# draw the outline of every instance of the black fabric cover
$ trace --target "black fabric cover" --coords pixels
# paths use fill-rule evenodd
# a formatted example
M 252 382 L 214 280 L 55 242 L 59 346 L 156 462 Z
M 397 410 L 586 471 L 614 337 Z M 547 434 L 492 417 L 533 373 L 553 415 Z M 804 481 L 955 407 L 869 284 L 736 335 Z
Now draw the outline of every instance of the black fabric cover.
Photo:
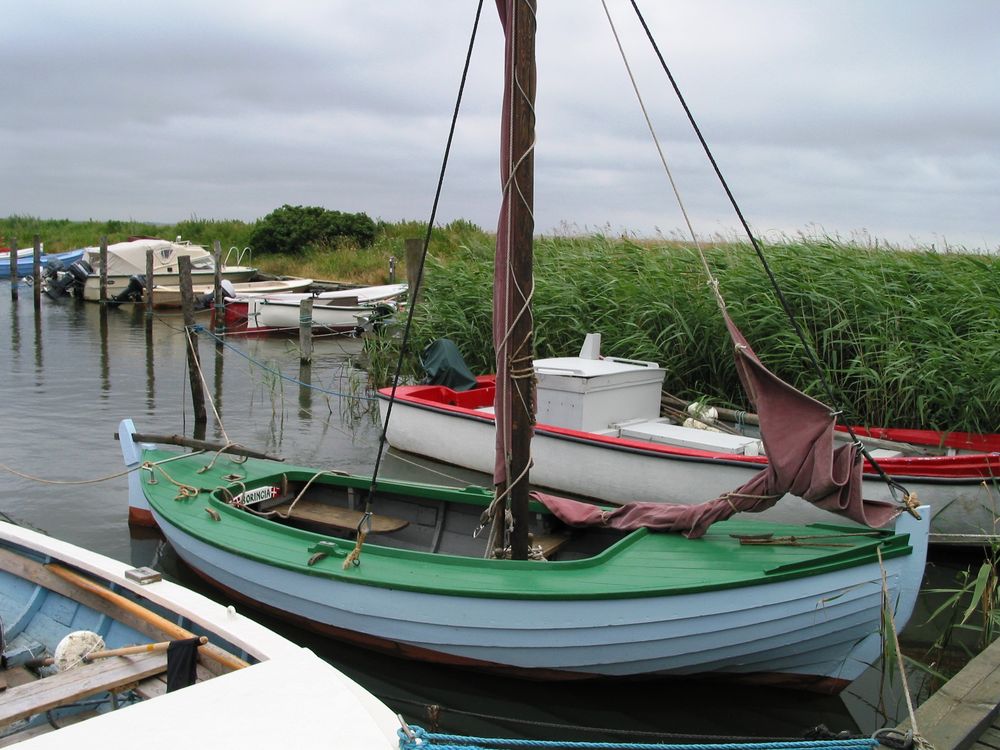
M 476 384 L 476 379 L 467 366 L 456 345 L 451 340 L 442 338 L 432 342 L 422 351 L 420 359 L 427 376 L 423 382 L 429 384 L 445 386 L 457 391 L 464 391 L 473 388 Z
M 176 640 L 170 642 L 167 653 L 167 692 L 171 692 L 188 686 L 194 683 L 196 679 L 197 650 L 200 643 L 200 638 L 192 638 L 188 639 Z

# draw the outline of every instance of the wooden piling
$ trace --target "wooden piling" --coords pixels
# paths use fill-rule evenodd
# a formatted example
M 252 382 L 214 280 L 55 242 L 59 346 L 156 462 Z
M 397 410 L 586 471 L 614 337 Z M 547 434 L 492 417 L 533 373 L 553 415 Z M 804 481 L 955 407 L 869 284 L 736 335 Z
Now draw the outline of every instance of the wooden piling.
M 312 359 L 313 344 L 312 331 L 312 320 L 313 298 L 307 298 L 300 301 L 299 331 L 300 349 L 300 361 L 303 363 L 310 363 Z
M 100 247 L 99 251 L 100 263 L 100 282 L 99 299 L 102 304 L 107 302 L 107 283 L 108 275 L 107 271 L 108 255 L 108 245 L 106 236 L 100 237 Z
M 226 328 L 225 313 L 225 297 L 222 287 L 222 252 L 221 243 L 218 239 L 213 242 L 215 270 L 214 277 L 214 290 L 213 301 L 215 328 L 215 332 L 220 335 L 225 333 Z
M 146 250 L 145 257 L 145 289 L 146 313 L 147 318 L 152 318 L 154 306 L 153 303 L 154 274 L 154 260 L 153 251 L 151 248 Z
M 17 301 L 18 297 L 17 255 L 17 245 L 16 238 L 11 238 L 9 250 L 10 266 L 11 301 Z
M 187 358 L 190 386 L 196 426 L 207 424 L 206 400 L 204 386 L 200 373 L 200 361 L 197 338 L 195 333 L 194 300 L 191 261 L 189 256 L 180 256 L 178 260 L 182 309 L 187 341 Z
M 36 234 L 33 239 L 33 264 L 32 269 L 33 291 L 33 299 L 36 312 L 40 309 L 41 301 L 41 258 L 42 246 L 40 236 Z
M 408 304 L 412 307 L 417 304 L 417 297 L 420 266 L 423 253 L 423 241 L 419 239 L 405 239 L 405 259 L 406 257 L 408 292 Z

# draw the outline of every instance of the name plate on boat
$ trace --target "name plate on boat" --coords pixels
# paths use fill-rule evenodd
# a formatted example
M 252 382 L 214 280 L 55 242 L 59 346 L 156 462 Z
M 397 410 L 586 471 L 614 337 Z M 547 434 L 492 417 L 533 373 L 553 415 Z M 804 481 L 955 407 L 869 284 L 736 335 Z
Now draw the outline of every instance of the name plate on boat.
M 275 498 L 280 494 L 280 488 L 276 486 L 265 486 L 246 491 L 237 495 L 233 496 L 229 502 L 232 506 L 239 507 L 257 504 L 263 501 Z

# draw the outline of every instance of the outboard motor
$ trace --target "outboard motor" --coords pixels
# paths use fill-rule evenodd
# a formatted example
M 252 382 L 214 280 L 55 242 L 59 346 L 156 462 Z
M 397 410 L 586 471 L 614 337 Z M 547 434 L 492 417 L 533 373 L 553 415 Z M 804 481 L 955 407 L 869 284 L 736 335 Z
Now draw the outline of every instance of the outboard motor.
M 47 269 L 45 287 L 45 292 L 54 298 L 76 292 L 81 294 L 88 276 L 93 273 L 93 269 L 87 261 L 80 259 L 69 266 L 66 270 L 61 270 L 62 263 L 52 263 Z
M 146 282 L 144 275 L 131 275 L 125 289 L 121 292 L 110 299 L 109 303 L 117 305 L 126 302 L 141 302 L 143 298 Z
M 214 307 L 215 301 L 215 292 L 214 289 L 205 294 L 197 296 L 195 300 L 196 309 L 210 309 Z M 227 279 L 222 279 L 220 284 L 222 293 L 223 300 L 230 300 L 235 299 L 238 295 L 236 290 L 231 281 Z

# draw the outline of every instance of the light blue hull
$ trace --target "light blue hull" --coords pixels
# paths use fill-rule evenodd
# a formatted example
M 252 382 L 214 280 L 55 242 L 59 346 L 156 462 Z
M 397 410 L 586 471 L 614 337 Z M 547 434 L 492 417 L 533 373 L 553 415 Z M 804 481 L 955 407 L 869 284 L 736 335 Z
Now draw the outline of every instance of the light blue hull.
M 647 598 L 567 601 L 497 599 L 393 590 L 362 583 L 342 582 L 266 565 L 206 544 L 175 528 L 154 511 L 154 517 L 168 540 L 187 563 L 213 581 L 247 599 L 326 628 L 353 633 L 367 641 L 392 643 L 423 654 L 438 654 L 443 661 L 497 665 L 507 668 L 587 675 L 618 676 L 662 674 L 783 675 L 790 679 L 826 680 L 846 684 L 861 674 L 879 655 L 882 575 L 876 564 L 809 577 L 725 591 Z M 920 585 L 926 551 L 926 531 L 911 536 L 915 543 L 913 554 L 885 561 L 888 591 L 898 623 L 908 620 Z

